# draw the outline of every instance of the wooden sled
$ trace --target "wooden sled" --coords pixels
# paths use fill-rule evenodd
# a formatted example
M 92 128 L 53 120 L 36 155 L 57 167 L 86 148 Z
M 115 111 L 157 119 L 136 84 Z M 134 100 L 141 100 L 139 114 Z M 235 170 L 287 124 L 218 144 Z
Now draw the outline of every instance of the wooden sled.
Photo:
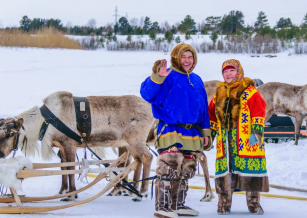
M 28 202 L 50 200 L 66 197 L 77 194 L 91 187 L 106 177 L 108 173 L 100 173 L 94 181 L 82 188 L 73 192 L 53 196 L 41 197 L 19 197 L 16 191 L 12 188 L 10 188 L 13 197 L 0 197 L 0 203 L 13 203 L 15 202 L 17 206 L 12 206 L 0 207 L 0 214 L 9 214 L 30 213 L 34 213 L 50 211 L 68 208 L 89 202 L 99 197 L 105 193 L 127 176 L 130 172 L 134 171 L 140 161 L 135 160 L 123 171 L 118 173 L 118 175 L 107 184 L 103 190 L 94 196 L 85 200 L 65 205 L 60 206 L 38 207 L 26 206 L 22 206 L 22 202 Z M 33 170 L 28 169 L 20 170 L 16 177 L 21 179 L 39 176 L 64 175 L 80 173 L 81 170 L 61 170 L 57 171 L 37 170 L 38 169 L 59 166 L 57 167 L 72 166 L 76 166 L 71 164 L 82 165 L 79 163 L 61 163 L 57 164 L 33 164 Z M 113 161 L 109 161 L 108 163 L 113 162 L 108 168 L 115 168 L 121 163 L 125 162 L 127 156 L 126 152 L 117 159 L 118 160 Z M 60 171 L 64 171 L 63 173 Z

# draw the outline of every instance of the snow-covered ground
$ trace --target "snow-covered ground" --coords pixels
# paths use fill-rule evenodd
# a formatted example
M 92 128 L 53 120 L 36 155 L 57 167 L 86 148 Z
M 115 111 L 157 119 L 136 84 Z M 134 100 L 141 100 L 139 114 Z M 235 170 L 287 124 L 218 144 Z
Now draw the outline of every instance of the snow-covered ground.
M 102 50 L 90 51 L 63 50 L 59 49 L 50 50 L 46 49 L 20 49 L 0 48 L 0 88 L 0 117 L 6 117 L 16 115 L 36 105 L 42 105 L 42 99 L 53 92 L 61 90 L 70 91 L 76 96 L 101 95 L 139 95 L 140 85 L 145 78 L 151 74 L 151 69 L 154 62 L 159 59 L 169 59 L 169 53 L 149 52 L 110 52 Z M 204 81 L 213 80 L 222 80 L 221 71 L 221 64 L 226 60 L 232 58 L 238 59 L 242 64 L 247 77 L 262 79 L 265 83 L 273 81 L 283 82 L 298 85 L 304 85 L 307 77 L 305 64 L 307 56 L 288 56 L 288 53 L 279 53 L 276 58 L 267 58 L 262 55 L 258 58 L 253 58 L 249 55 L 235 54 L 199 54 L 197 68 L 193 71 L 200 75 Z M 273 184 L 307 189 L 307 140 L 300 140 L 298 146 L 294 146 L 293 142 L 280 144 L 266 144 L 266 150 L 268 170 L 270 183 Z M 109 197 L 105 195 L 89 203 L 68 209 L 44 213 L 47 217 L 79 217 L 83 216 L 94 217 L 153 217 L 154 209 L 154 200 L 147 199 L 139 203 L 132 202 L 129 197 Z M 265 212 L 264 217 L 306 217 L 305 201 L 261 197 L 261 202 Z M 30 196 L 42 196 L 56 194 L 60 187 L 60 176 L 27 179 L 23 183 L 23 194 Z M 217 216 L 217 198 L 207 204 L 199 201 L 205 194 L 205 190 L 196 190 L 190 189 L 188 195 L 186 203 L 200 212 L 200 217 L 208 216 L 212 217 Z M 231 216 L 249 216 L 244 195 L 234 195 Z M 85 199 L 102 190 L 107 181 L 103 181 L 83 193 L 79 194 L 78 201 Z M 298 196 L 307 198 L 307 193 L 294 192 L 271 189 L 270 193 L 282 195 Z M 214 175 L 215 148 L 207 153 L 210 175 Z M 56 200 L 48 202 L 25 204 L 39 206 L 67 204 Z M 204 178 L 196 177 L 190 181 L 190 185 L 204 186 Z M 107 150 L 107 159 L 117 158 L 111 150 Z M 17 217 L 40 217 L 41 213 L 37 215 L 13 215 Z M 77 189 L 85 185 L 81 181 L 76 181 Z M 32 162 L 43 162 L 37 156 Z M 51 162 L 59 162 L 59 158 L 55 157 Z M 152 164 L 152 169 L 155 169 L 155 159 Z M 79 157 L 83 155 L 83 151 L 79 150 Z M 214 189 L 214 182 L 211 178 L 211 184 Z M 0 217 L 12 217 L 7 215 L 0 215 Z

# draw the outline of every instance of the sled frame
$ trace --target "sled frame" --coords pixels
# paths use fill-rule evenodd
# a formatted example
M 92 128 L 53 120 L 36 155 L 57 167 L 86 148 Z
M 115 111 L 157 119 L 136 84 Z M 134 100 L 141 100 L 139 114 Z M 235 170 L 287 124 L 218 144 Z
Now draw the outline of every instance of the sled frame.
M 86 203 L 96 199 L 108 191 L 123 179 L 130 173 L 135 170 L 140 161 L 134 160 L 130 165 L 126 167 L 124 171 L 118 173 L 118 175 L 107 184 L 104 189 L 97 194 L 90 198 L 77 202 L 65 205 L 55 206 L 38 207 L 28 206 L 22 206 L 22 202 L 27 202 L 40 201 L 51 200 L 66 197 L 77 194 L 91 187 L 106 177 L 108 173 L 99 173 L 96 179 L 89 184 L 82 188 L 78 190 L 68 193 L 54 196 L 40 197 L 22 197 L 18 195 L 15 189 L 11 188 L 12 197 L 0 197 L 0 203 L 16 203 L 17 206 L 0 207 L 0 214 L 10 214 L 31 213 L 35 213 L 44 212 L 68 208 Z M 126 161 L 127 154 L 125 153 L 113 162 L 108 168 L 113 168 Z M 21 169 L 17 175 L 18 178 L 25 175 L 29 177 L 26 178 L 30 178 L 29 173 L 33 175 L 33 171 L 41 171 L 39 170 L 33 170 L 29 171 L 29 169 L 24 172 Z M 78 173 L 79 170 L 67 170 L 66 175 L 74 173 Z M 55 171 L 50 173 L 50 175 L 60 175 L 58 174 L 54 174 Z M 41 173 L 37 173 L 41 176 L 47 176 Z M 36 172 L 33 177 L 37 176 Z M 45 174 L 46 172 L 42 173 Z

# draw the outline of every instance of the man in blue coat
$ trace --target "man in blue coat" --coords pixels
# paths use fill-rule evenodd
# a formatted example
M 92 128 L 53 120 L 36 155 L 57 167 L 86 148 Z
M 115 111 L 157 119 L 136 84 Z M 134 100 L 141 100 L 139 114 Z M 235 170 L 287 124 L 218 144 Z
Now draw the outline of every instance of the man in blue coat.
M 196 74 L 192 72 L 196 65 L 197 61 L 197 54 L 193 47 L 187 44 L 180 44 L 175 47 L 171 53 L 171 62 L 172 66 L 167 70 L 167 60 L 159 60 L 154 63 L 152 75 L 145 80 L 141 86 L 141 96 L 152 105 L 152 109 L 154 117 L 159 120 L 157 135 L 157 142 L 156 146 L 159 152 L 158 165 L 156 172 L 158 176 L 155 187 L 155 216 L 159 218 L 185 216 L 198 216 L 198 212 L 184 205 L 188 187 L 188 179 L 192 178 L 195 174 L 196 168 L 196 153 L 205 150 L 209 150 L 212 144 L 211 138 L 207 96 L 202 79 Z

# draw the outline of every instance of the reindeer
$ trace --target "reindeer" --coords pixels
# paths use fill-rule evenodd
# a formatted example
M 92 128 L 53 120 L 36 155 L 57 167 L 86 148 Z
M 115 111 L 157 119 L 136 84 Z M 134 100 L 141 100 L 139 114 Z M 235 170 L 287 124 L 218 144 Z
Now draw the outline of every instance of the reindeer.
M 294 145 L 297 145 L 300 133 L 301 126 L 303 121 L 307 114 L 307 85 L 301 86 L 297 86 L 284 83 L 274 82 L 270 82 L 259 86 L 258 90 L 263 98 L 266 102 L 266 112 L 265 123 L 269 120 L 273 114 L 278 113 L 284 114 L 290 116 L 295 117 L 295 140 Z
M 93 119 L 91 141 L 87 143 L 90 148 L 105 147 L 118 147 L 119 155 L 127 151 L 134 157 L 142 161 L 144 166 L 143 179 L 149 176 L 150 165 L 152 158 L 147 148 L 145 148 L 146 136 L 148 143 L 153 142 L 154 134 L 154 127 L 150 104 L 138 97 L 134 96 L 122 96 L 120 97 L 88 97 L 90 102 L 92 118 Z M 2 135 L 0 131 L 0 157 L 7 157 L 14 149 L 14 143 L 16 140 L 16 133 L 20 134 L 21 139 L 17 146 L 29 155 L 33 156 L 39 153 L 37 142 L 39 135 L 40 128 L 44 120 L 38 107 L 34 107 L 29 110 L 13 118 L 7 118 L 0 125 L 0 130 L 3 128 Z M 48 160 L 54 155 L 53 147 L 59 147 L 61 162 L 70 162 L 75 160 L 76 148 L 84 147 L 84 145 L 78 143 L 64 135 L 50 125 L 44 138 L 41 144 L 41 155 L 43 159 Z M 75 113 L 72 98 L 72 94 L 68 92 L 57 92 L 50 95 L 44 100 L 44 104 L 62 121 L 70 128 L 77 133 Z M 204 177 L 206 185 L 206 192 L 201 201 L 211 201 L 214 197 L 210 184 L 208 171 L 207 158 L 204 153 L 199 153 L 197 157 L 203 169 Z M 70 192 L 75 191 L 74 175 L 70 175 L 68 184 L 67 176 L 62 176 L 62 185 L 59 194 L 69 191 Z M 205 84 L 208 94 L 208 99 L 211 100 L 215 92 L 214 85 L 209 83 Z M 130 194 L 121 188 L 114 188 L 108 196 L 125 194 L 125 196 Z M 141 194 L 147 196 L 148 183 L 143 181 L 141 189 Z M 140 176 L 141 166 L 138 166 L 134 174 L 135 182 Z M 14 123 L 15 127 L 14 133 L 12 128 L 6 129 L 5 126 L 9 123 Z M 74 199 L 74 196 L 62 200 L 66 201 Z M 126 164 L 130 163 L 130 157 L 128 157 Z M 135 183 L 135 189 L 139 185 Z M 134 198 L 134 202 L 140 199 Z M 8 126 L 12 127 L 12 124 Z M 6 135 L 4 134 L 5 129 Z
M 91 148 L 102 147 L 120 147 L 125 146 L 131 155 L 140 162 L 134 173 L 134 180 L 138 182 L 143 164 L 143 178 L 149 177 L 152 157 L 146 145 L 146 140 L 150 129 L 154 121 L 150 105 L 140 97 L 134 96 L 88 96 L 91 111 L 92 129 L 91 134 L 87 141 L 87 146 Z M 0 157 L 3 158 L 7 157 L 15 147 L 15 144 L 29 155 L 35 155 L 38 151 L 37 141 L 39 136 L 40 129 L 44 121 L 44 119 L 38 107 L 34 107 L 29 110 L 13 118 L 8 118 L 3 121 L 1 126 L 0 143 Z M 53 147 L 58 147 L 61 155 L 61 162 L 74 162 L 77 148 L 84 147 L 84 144 L 79 143 L 63 134 L 50 124 L 41 143 L 41 155 L 43 159 L 48 160 L 54 155 Z M 75 109 L 72 94 L 68 92 L 57 92 L 50 95 L 43 100 L 44 104 L 68 127 L 77 134 Z M 61 194 L 67 191 L 71 192 L 76 190 L 74 175 L 69 175 L 69 186 L 67 176 L 62 176 L 62 185 L 59 192 Z M 147 196 L 148 182 L 144 181 L 140 190 L 140 195 Z M 14 122 L 15 128 L 6 128 L 7 124 Z M 63 200 L 67 201 L 74 200 L 76 196 L 71 196 Z M 134 186 L 137 189 L 139 185 L 137 182 Z M 73 170 L 73 167 L 68 168 Z

